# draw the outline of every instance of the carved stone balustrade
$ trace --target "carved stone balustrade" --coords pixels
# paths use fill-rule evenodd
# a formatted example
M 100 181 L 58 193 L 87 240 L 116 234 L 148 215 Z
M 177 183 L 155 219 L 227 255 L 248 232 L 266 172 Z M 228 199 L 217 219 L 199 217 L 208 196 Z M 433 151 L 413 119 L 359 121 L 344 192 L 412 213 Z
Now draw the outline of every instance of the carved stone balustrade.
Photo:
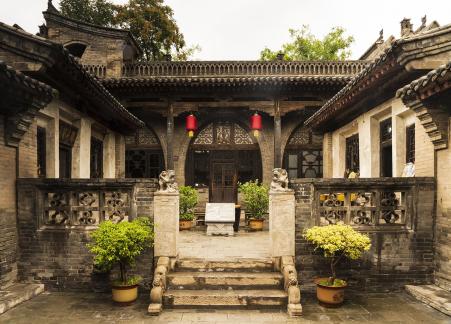
M 37 228 L 71 229 L 78 228 L 84 229 L 98 225 L 102 222 L 108 220 L 115 222 L 127 221 L 139 216 L 145 216 L 152 217 L 151 208 L 145 208 L 153 199 L 153 192 L 157 187 L 156 179 L 143 180 L 139 179 L 18 179 L 18 187 L 22 195 L 28 193 L 36 198 L 34 203 Z
M 311 205 L 311 216 L 315 225 L 346 224 L 362 230 L 389 230 L 414 229 L 417 219 L 417 212 L 419 203 L 429 207 L 431 198 L 429 195 L 435 184 L 435 180 L 431 178 L 363 178 L 361 179 L 294 179 L 291 184 L 295 191 L 297 200 Z M 422 189 L 429 194 L 422 197 Z

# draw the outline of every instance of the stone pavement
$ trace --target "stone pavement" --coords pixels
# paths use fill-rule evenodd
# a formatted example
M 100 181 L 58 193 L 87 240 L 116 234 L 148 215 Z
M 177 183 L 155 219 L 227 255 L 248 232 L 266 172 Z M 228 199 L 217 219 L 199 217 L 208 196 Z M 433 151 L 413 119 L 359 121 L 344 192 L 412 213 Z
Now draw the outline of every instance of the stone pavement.
M 340 308 L 327 309 L 318 305 L 314 296 L 303 294 L 304 317 L 300 318 L 289 318 L 285 312 L 269 310 L 248 310 L 244 311 L 218 310 L 166 310 L 158 317 L 147 316 L 148 295 L 143 293 L 134 305 L 124 307 L 116 306 L 110 301 L 110 294 L 45 292 L 39 296 L 20 305 L 0 316 L 0 323 L 7 323 L 18 324 L 25 323 L 42 324 L 65 323 L 159 323 L 173 324 L 177 323 L 192 324 L 196 323 L 213 324 L 231 323 L 236 324 L 244 323 L 248 324 L 259 323 L 273 324 L 302 323 L 422 323 L 432 324 L 451 323 L 451 318 L 416 300 L 404 293 L 392 294 L 372 294 L 348 296 L 346 303 Z
M 220 260 L 245 258 L 246 259 L 261 259 L 270 258 L 270 250 L 269 231 L 255 232 L 247 232 L 242 230 L 232 237 L 222 236 L 207 236 L 204 231 L 184 231 L 180 232 L 179 241 L 179 258 L 196 258 Z

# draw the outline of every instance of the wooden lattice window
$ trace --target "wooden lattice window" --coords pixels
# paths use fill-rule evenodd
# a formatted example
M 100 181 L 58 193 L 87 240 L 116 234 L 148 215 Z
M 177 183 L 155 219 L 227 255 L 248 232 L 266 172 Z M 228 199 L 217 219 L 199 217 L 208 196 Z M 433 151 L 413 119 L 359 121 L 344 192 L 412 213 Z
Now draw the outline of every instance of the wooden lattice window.
M 255 142 L 249 133 L 244 129 L 236 123 L 226 122 L 216 122 L 206 126 L 196 137 L 193 143 L 195 145 L 254 145 Z
M 93 137 L 91 137 L 90 170 L 90 178 L 103 178 L 103 142 L 100 140 Z
M 37 127 L 37 161 L 38 177 L 46 178 L 46 132 L 45 128 L 41 127 Z
M 407 127 L 406 130 L 406 161 L 407 163 L 411 162 L 414 163 L 415 161 L 415 124 L 411 124 L 413 125 Z
M 391 177 L 393 173 L 392 168 L 393 170 L 392 155 L 392 119 L 388 118 L 380 122 L 380 177 Z
M 360 135 L 356 134 L 347 138 L 346 139 L 346 169 L 350 171 L 357 172 L 358 172 L 360 167 L 359 156 L 359 136 Z
M 164 167 L 164 159 L 162 150 L 142 149 L 126 149 L 126 178 L 158 178 L 159 174 L 163 171 Z
M 290 178 L 320 178 L 323 174 L 323 159 L 322 148 L 323 136 L 312 131 L 311 129 L 300 126 L 293 132 L 288 141 L 284 156 L 284 167 L 287 171 Z
M 136 133 L 130 136 L 126 136 L 125 139 L 125 144 L 128 146 L 150 146 L 148 147 L 155 146 L 159 146 L 159 142 L 158 139 L 154 133 L 149 128 L 145 127 L 139 129 Z

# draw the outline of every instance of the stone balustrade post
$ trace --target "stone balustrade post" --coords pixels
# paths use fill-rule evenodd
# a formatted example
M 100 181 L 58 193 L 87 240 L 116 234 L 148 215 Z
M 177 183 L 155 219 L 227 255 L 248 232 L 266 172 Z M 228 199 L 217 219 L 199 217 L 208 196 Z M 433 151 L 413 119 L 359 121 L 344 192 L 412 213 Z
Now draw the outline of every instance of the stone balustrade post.
M 178 251 L 179 218 L 179 195 L 178 191 L 170 192 L 157 191 L 154 195 L 154 219 L 155 229 L 154 252 L 155 257 L 168 257 L 173 258 L 177 257 Z
M 271 189 L 269 196 L 269 222 L 270 240 L 271 254 L 272 258 L 278 258 L 284 256 L 295 256 L 295 200 L 294 191 L 291 190 L 287 191 L 272 191 Z

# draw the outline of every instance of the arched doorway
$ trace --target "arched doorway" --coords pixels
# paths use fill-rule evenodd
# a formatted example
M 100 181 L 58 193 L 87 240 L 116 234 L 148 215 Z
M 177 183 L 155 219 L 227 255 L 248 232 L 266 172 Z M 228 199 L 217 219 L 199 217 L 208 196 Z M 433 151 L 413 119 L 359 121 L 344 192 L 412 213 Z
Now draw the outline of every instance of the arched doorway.
M 164 168 L 164 157 L 162 148 L 158 139 L 154 132 L 148 128 L 145 127 L 138 130 L 134 135 L 125 137 L 125 144 L 126 148 L 125 155 L 125 178 L 157 178 Z
M 302 125 L 295 129 L 288 140 L 284 153 L 283 166 L 287 171 L 290 179 L 299 178 L 321 178 L 323 175 L 323 146 L 323 136 L 312 131 L 312 130 Z
M 186 184 L 196 187 L 208 187 L 209 191 L 209 202 L 236 202 L 238 182 L 244 182 L 256 179 L 261 179 L 262 175 L 262 169 L 260 152 L 258 144 L 256 140 L 252 135 L 236 122 L 226 121 L 215 121 L 205 126 L 192 141 L 189 148 L 186 163 Z

